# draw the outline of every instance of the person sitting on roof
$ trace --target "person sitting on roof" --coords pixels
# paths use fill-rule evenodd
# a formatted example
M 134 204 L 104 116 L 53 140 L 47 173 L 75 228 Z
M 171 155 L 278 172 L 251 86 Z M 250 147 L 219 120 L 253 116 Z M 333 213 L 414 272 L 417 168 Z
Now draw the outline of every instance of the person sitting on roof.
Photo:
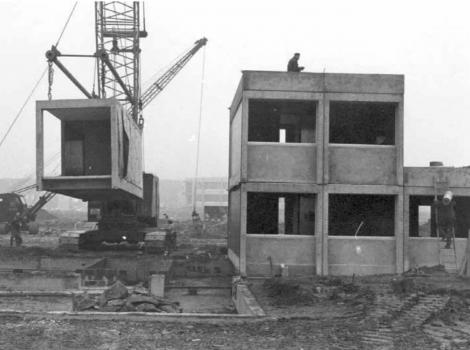
M 300 53 L 295 53 L 293 57 L 289 60 L 287 68 L 288 73 L 289 72 L 301 72 L 303 69 L 304 71 L 304 67 L 302 66 L 299 67 L 298 62 L 298 61 L 300 57 Z

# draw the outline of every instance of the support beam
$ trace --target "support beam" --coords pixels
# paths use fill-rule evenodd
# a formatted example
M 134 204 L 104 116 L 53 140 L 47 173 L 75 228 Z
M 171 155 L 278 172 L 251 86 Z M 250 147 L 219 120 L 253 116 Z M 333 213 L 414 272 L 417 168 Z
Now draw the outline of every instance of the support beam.
M 46 57 L 48 60 L 48 62 L 51 62 L 55 64 L 70 80 L 86 97 L 90 99 L 94 98 L 94 96 L 90 93 L 87 90 L 73 75 L 59 60 L 58 58 L 62 54 L 57 50 L 55 46 L 52 46 L 51 50 L 47 51 L 46 53 Z
M 134 99 L 131 93 L 126 85 L 115 68 L 111 63 L 109 59 L 109 57 L 106 51 L 102 50 L 101 50 L 96 53 L 96 56 L 100 58 L 105 64 L 108 68 L 116 80 L 123 90 L 129 102 L 133 105 L 134 105 Z

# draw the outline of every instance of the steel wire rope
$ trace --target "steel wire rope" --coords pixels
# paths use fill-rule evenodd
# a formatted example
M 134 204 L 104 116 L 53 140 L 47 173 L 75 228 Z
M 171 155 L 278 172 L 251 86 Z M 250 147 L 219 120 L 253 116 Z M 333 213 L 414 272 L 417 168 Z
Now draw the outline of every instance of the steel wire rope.
M 197 183 L 197 179 L 199 168 L 200 141 L 201 125 L 203 109 L 204 85 L 205 73 L 206 49 L 205 45 L 203 50 L 202 69 L 201 79 L 200 96 L 199 113 L 198 128 L 197 139 L 196 152 L 196 156 L 195 175 L 193 181 L 193 189 L 192 187 L 193 192 L 192 196 L 193 204 L 192 202 L 193 212 L 197 211 L 196 210 L 196 198 L 197 190 L 196 192 Z
M 158 79 L 179 61 L 194 45 L 188 47 L 184 50 L 174 59 L 169 63 L 151 75 L 151 77 L 146 80 L 142 85 L 145 87 L 145 91 L 155 84 L 157 80 Z
M 2 138 L 0 142 L 0 149 L 10 133 L 12 129 L 21 115 L 24 109 L 34 93 L 48 70 L 48 67 L 46 67 L 35 84 L 34 84 L 33 88 L 29 94 L 13 120 L 10 124 L 6 132 Z M 76 7 L 79 1 L 75 2 L 75 3 L 61 32 L 55 46 L 57 47 L 62 37 Z
M 70 13 L 62 30 L 57 41 L 55 46 L 57 47 L 68 25 L 73 14 L 78 3 L 78 1 L 76 1 Z

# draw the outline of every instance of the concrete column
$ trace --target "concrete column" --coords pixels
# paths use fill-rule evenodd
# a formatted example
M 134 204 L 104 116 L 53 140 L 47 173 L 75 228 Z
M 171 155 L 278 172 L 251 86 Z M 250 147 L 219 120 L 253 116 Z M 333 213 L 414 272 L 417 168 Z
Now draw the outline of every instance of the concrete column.
M 329 127 L 330 123 L 329 112 L 330 108 L 329 99 L 327 98 L 325 93 L 323 93 L 323 98 L 322 102 L 323 108 L 323 146 L 322 144 L 323 150 L 322 160 L 323 176 L 322 183 L 326 185 L 329 183 Z
M 319 191 L 318 198 L 317 202 L 318 222 L 316 229 L 316 273 L 319 275 L 328 275 L 328 195 L 327 186 L 321 186 L 321 190 Z
M 321 187 L 325 190 L 323 190 L 323 241 L 322 247 L 323 255 L 322 253 L 323 273 L 325 276 L 329 274 L 329 265 L 328 244 L 328 240 L 329 224 L 328 226 L 329 218 L 329 193 L 327 185 Z
M 247 189 L 246 184 L 241 184 L 240 189 L 241 200 L 240 211 L 240 276 L 247 276 L 246 267 L 247 263 L 246 262 L 246 251 L 247 229 Z
M 319 98 L 318 102 L 316 114 L 316 134 L 315 138 L 316 148 L 316 179 L 313 181 L 318 184 L 322 184 L 323 182 L 324 152 L 324 103 L 323 98 Z
M 322 275 L 323 267 L 323 248 L 322 250 L 323 244 L 323 190 L 321 187 L 317 194 L 316 199 L 316 207 L 315 212 L 316 210 L 315 235 L 315 266 L 317 275 Z
M 163 274 L 152 274 L 150 280 L 150 293 L 158 297 L 164 297 L 165 279 L 165 275 Z
M 404 196 L 401 190 L 395 198 L 395 231 L 396 253 L 396 273 L 400 273 L 404 272 L 404 249 L 405 245 L 404 224 Z
M 248 164 L 248 159 L 247 155 L 248 149 L 248 126 L 249 104 L 249 100 L 243 92 L 242 103 L 241 107 L 242 111 L 241 119 L 242 117 L 241 126 L 241 177 L 240 182 L 248 182 L 248 174 L 247 170 Z
M 410 267 L 410 263 L 408 251 L 409 238 L 410 228 L 410 210 L 409 212 L 410 204 L 410 196 L 408 191 L 404 187 L 403 193 L 404 191 L 403 198 L 403 267 L 404 271 L 408 271 Z
M 404 167 L 403 162 L 404 164 L 404 149 L 403 145 L 404 139 L 404 122 L 403 124 L 404 117 L 403 108 L 404 110 L 403 101 L 403 97 L 401 97 L 401 102 L 398 103 L 395 114 L 395 136 L 396 158 L 396 167 L 397 185 L 403 185 Z
M 44 140 L 43 113 L 40 107 L 36 103 L 36 183 L 39 191 L 42 189 L 42 179 L 44 175 Z

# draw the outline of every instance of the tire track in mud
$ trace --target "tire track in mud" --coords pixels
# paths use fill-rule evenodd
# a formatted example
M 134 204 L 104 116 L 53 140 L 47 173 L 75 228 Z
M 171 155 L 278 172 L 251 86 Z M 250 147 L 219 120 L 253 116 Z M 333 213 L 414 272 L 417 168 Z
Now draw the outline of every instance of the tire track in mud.
M 372 324 L 371 328 L 362 332 L 362 336 L 361 341 L 366 347 L 385 350 L 394 348 L 394 341 L 404 333 L 422 327 L 425 322 L 435 313 L 443 309 L 447 304 L 449 300 L 449 296 L 435 295 L 423 295 L 413 294 L 402 300 L 394 295 L 378 295 L 374 303 L 374 307 L 366 318 L 365 323 Z
M 441 319 L 437 319 L 423 326 L 423 331 L 424 333 L 438 343 L 442 349 L 468 349 L 470 346 L 470 322 L 456 321 L 452 321 L 451 324 L 445 324 Z

